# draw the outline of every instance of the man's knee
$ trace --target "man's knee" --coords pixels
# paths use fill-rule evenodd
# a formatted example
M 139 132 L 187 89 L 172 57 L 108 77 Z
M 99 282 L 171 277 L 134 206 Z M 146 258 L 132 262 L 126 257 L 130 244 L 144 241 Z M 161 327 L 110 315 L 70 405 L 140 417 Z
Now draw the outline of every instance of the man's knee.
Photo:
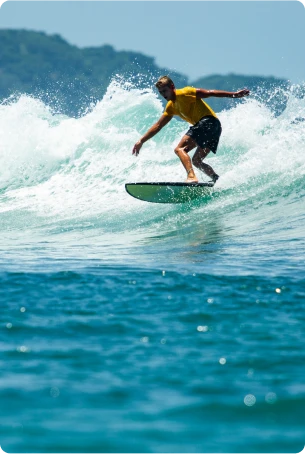
M 197 148 L 197 150 L 194 155 L 192 159 L 193 165 L 197 167 L 203 164 L 204 159 L 206 158 L 210 151 L 210 150 L 206 148 L 206 149 Z
M 195 167 L 199 167 L 202 162 L 202 161 L 201 157 L 195 154 L 192 159 L 192 162 Z
M 178 157 L 179 155 L 182 151 L 186 151 L 186 147 L 182 148 L 184 147 L 181 147 L 177 146 L 174 150 L 175 153 Z

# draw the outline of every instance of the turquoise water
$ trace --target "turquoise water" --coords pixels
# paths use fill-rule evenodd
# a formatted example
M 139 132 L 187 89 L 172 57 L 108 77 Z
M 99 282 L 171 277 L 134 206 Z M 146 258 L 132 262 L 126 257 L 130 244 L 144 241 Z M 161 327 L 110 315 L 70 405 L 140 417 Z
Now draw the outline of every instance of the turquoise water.
M 0 107 L 0 218 L 1 368 L 0 391 L 1 400 L 0 445 L 5 452 L 158 452 L 299 453 L 305 445 L 304 412 L 305 403 L 304 362 L 305 283 L 304 278 L 305 237 L 304 225 L 305 169 L 305 99 L 287 91 L 287 108 L 277 117 L 258 99 L 248 98 L 234 109 L 218 114 L 224 128 L 219 151 L 207 160 L 222 177 L 209 197 L 183 205 L 147 204 L 132 198 L 125 192 L 124 183 L 136 181 L 183 181 L 185 173 L 173 151 L 177 139 L 187 130 L 184 123 L 174 120 L 156 137 L 144 145 L 138 158 L 131 156 L 132 146 L 162 112 L 161 102 L 153 91 L 137 89 L 127 84 L 113 82 L 102 101 L 82 118 L 72 119 L 53 113 L 39 100 L 24 96 Z

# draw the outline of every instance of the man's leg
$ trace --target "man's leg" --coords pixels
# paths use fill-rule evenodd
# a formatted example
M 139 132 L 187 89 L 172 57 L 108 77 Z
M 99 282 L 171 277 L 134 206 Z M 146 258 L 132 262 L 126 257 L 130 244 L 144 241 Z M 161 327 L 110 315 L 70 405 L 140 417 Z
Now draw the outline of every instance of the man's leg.
M 196 143 L 190 136 L 184 135 L 181 140 L 175 149 L 175 152 L 180 159 L 187 173 L 187 178 L 186 182 L 194 182 L 194 183 L 198 182 L 198 180 L 194 172 L 191 159 L 190 158 L 187 153 L 198 145 Z
M 215 183 L 219 177 L 215 172 L 212 167 L 204 163 L 203 161 L 210 152 L 210 148 L 205 148 L 203 149 L 199 147 L 197 147 L 197 149 L 193 156 L 192 161 L 195 167 L 202 171 L 207 175 L 212 178 Z

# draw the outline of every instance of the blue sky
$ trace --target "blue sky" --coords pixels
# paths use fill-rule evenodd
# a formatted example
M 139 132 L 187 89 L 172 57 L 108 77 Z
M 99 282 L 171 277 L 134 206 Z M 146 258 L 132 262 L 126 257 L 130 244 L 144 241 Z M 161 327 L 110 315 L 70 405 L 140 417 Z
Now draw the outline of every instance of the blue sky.
M 110 44 L 117 50 L 129 50 L 138 51 L 155 58 L 158 65 L 184 73 L 192 80 L 204 75 L 233 73 L 283 77 L 295 82 L 305 82 L 305 9 L 302 3 L 294 1 L 111 1 L 6 1 L 0 9 L 0 28 L 25 29 L 43 31 L 49 34 L 59 33 L 70 43 L 82 47 Z

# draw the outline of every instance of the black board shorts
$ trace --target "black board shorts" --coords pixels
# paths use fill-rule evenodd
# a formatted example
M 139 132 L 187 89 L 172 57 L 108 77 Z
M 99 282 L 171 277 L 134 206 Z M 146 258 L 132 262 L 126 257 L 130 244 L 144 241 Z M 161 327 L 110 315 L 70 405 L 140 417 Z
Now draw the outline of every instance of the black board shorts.
M 216 153 L 220 137 L 222 131 L 221 124 L 218 118 L 210 115 L 202 118 L 194 125 L 190 127 L 186 134 L 194 140 L 199 147 L 204 148 L 208 148 L 214 153 Z

